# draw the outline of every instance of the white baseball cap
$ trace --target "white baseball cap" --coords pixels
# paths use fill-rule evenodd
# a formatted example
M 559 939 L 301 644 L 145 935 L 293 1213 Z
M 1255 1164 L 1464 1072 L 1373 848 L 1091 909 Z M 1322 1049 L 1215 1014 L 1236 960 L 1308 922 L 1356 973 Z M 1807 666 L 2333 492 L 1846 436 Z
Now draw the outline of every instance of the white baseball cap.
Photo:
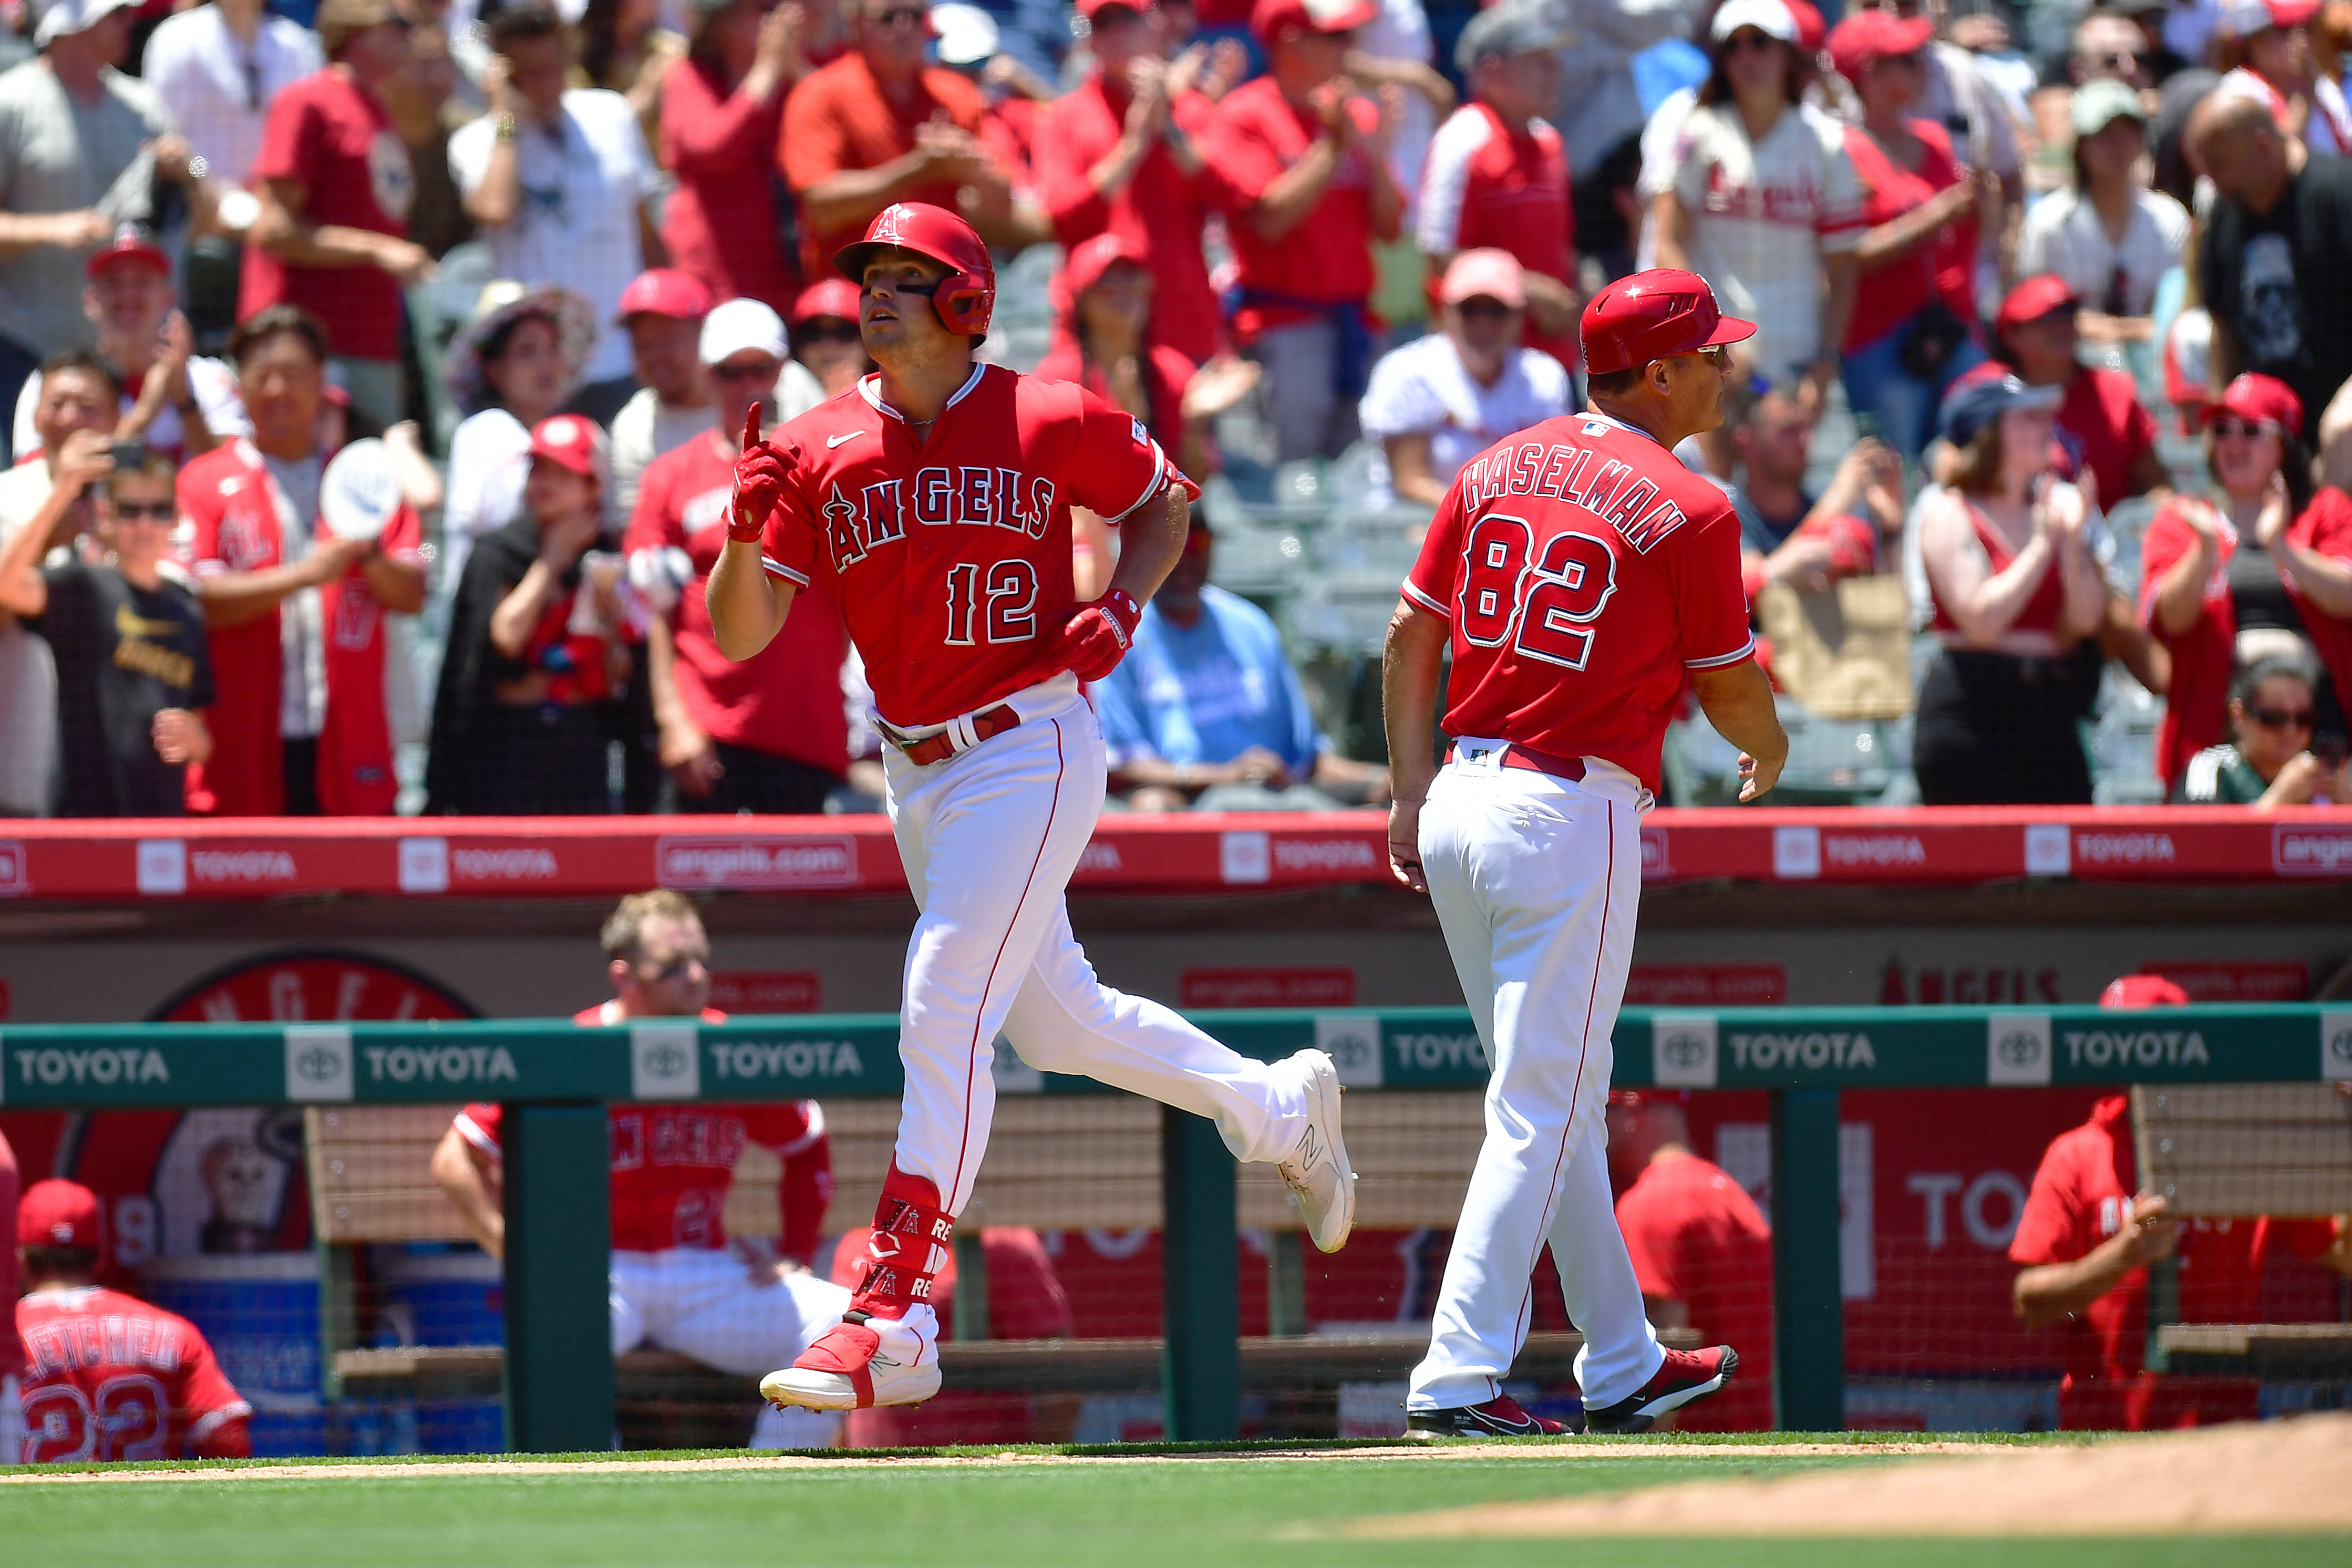
M 85 31 L 113 12 L 136 4 L 139 0 L 51 0 L 41 11 L 33 39 L 36 48 L 45 47 L 58 37 Z
M 1780 0 L 1727 0 L 1715 14 L 1710 31 L 1711 41 L 1720 45 L 1742 27 L 1753 27 L 1769 37 L 1793 46 L 1801 36 L 1793 16 Z
M 699 360 L 706 365 L 719 365 L 740 353 L 755 350 L 781 361 L 788 356 L 788 341 L 783 321 L 770 306 L 755 299 L 734 299 L 715 306 L 704 320 L 698 345 Z

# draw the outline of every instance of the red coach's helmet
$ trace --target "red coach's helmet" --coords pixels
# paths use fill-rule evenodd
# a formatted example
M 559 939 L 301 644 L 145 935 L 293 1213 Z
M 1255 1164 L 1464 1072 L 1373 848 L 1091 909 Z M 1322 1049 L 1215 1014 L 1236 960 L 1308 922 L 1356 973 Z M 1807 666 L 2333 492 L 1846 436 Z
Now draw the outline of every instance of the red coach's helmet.
M 950 331 L 983 335 L 988 330 L 995 290 L 992 263 L 987 248 L 975 231 L 959 216 L 937 205 L 900 202 L 885 208 L 870 224 L 862 239 L 836 252 L 835 268 L 852 282 L 862 286 L 865 268 L 876 252 L 887 248 L 905 249 L 948 266 L 950 275 L 939 284 L 931 298 L 938 316 Z
M 1588 373 L 1603 374 L 1637 368 L 1653 361 L 1748 339 L 1758 331 L 1753 322 L 1723 315 L 1708 283 L 1694 273 L 1672 268 L 1656 268 L 1635 273 L 1608 285 L 1587 304 L 1581 315 L 1581 334 Z

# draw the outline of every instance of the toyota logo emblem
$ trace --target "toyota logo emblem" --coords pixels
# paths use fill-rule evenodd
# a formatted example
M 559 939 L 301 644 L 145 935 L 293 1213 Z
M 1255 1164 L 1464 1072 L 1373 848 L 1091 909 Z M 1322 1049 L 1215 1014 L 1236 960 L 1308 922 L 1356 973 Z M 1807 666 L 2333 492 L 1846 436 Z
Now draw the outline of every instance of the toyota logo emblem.
M 300 1051 L 295 1058 L 295 1069 L 301 1077 L 315 1082 L 324 1082 L 339 1075 L 343 1066 L 342 1052 L 322 1045 L 313 1045 Z
M 1347 1034 L 1332 1038 L 1328 1043 L 1329 1053 L 1333 1058 L 1336 1066 L 1342 1069 L 1361 1067 L 1377 1056 L 1377 1047 L 1373 1041 L 1360 1034 Z
M 682 1075 L 691 1064 L 686 1050 L 675 1045 L 664 1043 L 650 1047 L 645 1053 L 643 1066 L 647 1073 L 659 1078 L 675 1078 Z
M 2345 1062 L 2352 1062 L 2352 1026 L 2338 1031 L 2328 1039 L 2327 1046 L 2327 1054 L 2333 1059 Z
M 2017 1031 L 2002 1036 L 1996 1048 L 2001 1060 L 2012 1068 L 2024 1067 L 2037 1059 L 2043 1048 L 2038 1036 L 2023 1031 Z
M 1690 1034 L 1679 1034 L 1669 1037 L 1664 1043 L 1662 1048 L 1664 1058 L 1669 1064 L 1678 1068 L 1689 1068 L 1698 1066 L 1705 1058 L 1707 1044 L 1701 1037 Z

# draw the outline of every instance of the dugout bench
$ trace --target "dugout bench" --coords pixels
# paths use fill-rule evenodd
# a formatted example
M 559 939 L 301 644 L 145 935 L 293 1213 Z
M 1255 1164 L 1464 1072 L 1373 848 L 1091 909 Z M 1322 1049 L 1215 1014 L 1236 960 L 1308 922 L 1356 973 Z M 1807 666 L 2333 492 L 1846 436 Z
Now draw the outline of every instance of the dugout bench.
M 1159 1230 L 1165 1216 L 1158 1107 L 1129 1096 L 1006 1095 L 1000 1101 L 989 1154 L 957 1242 L 958 1289 L 942 1364 L 954 1388 L 1111 1393 L 1160 1384 L 1166 1345 L 1159 1336 L 1006 1342 L 991 1338 L 980 1227 L 993 1225 L 1050 1230 Z M 433 1345 L 369 1348 L 353 1250 L 370 1244 L 468 1240 L 455 1209 L 432 1182 L 425 1167 L 457 1106 L 312 1107 L 304 1117 L 314 1237 L 323 1254 L 325 1360 L 334 1394 L 449 1398 L 498 1393 L 504 1362 L 499 1347 Z M 1425 1349 L 1419 1335 L 1305 1334 L 1302 1235 L 1286 1190 L 1266 1165 L 1239 1169 L 1236 1223 L 1267 1232 L 1268 1334 L 1239 1340 L 1240 1387 L 1334 1393 L 1342 1383 L 1402 1379 Z M 1360 1199 L 1359 1226 L 1389 1229 L 1453 1227 L 1483 1132 L 1482 1097 L 1472 1089 L 1355 1098 L 1347 1109 L 1351 1157 L 1381 1176 Z M 758 1398 L 755 1380 L 715 1372 L 677 1352 L 646 1346 L 615 1358 L 617 1423 L 629 1447 L 733 1446 L 744 1441 Z M 874 1210 L 895 1139 L 899 1109 L 893 1100 L 846 1098 L 825 1105 L 836 1180 L 830 1223 L 836 1233 Z M 730 1237 L 772 1238 L 778 1230 L 776 1156 L 753 1143 L 740 1157 L 724 1221 Z M 1566 1381 L 1582 1341 L 1573 1331 L 1533 1334 L 1520 1370 L 1539 1382 Z M 1677 1330 L 1666 1337 L 1696 1346 L 1697 1336 Z
M 523 1452 L 603 1448 L 614 1429 L 612 1362 L 579 1351 L 607 1343 L 607 1102 L 818 1098 L 845 1126 L 854 1100 L 893 1107 L 901 1089 L 895 1015 L 651 1022 L 602 1029 L 561 1023 L 48 1026 L 0 1029 L 0 1105 L 56 1110 L 291 1104 L 320 1110 L 489 1099 L 506 1103 L 505 1386 L 509 1446 Z M 1776 1275 L 1776 1412 L 1784 1428 L 1830 1430 L 1843 1426 L 1843 1332 L 1839 1285 L 1838 1099 L 1840 1089 L 2352 1082 L 2352 1007 L 2276 1005 L 2192 1007 L 2126 1016 L 2087 1007 L 1642 1010 L 1621 1013 L 1613 1039 L 1617 1084 L 1769 1091 Z M 1141 1194 L 1157 1167 L 1164 1259 L 1163 1390 L 1170 1439 L 1217 1439 L 1236 1434 L 1244 1360 L 1237 1331 L 1236 1228 L 1243 1216 L 1285 1224 L 1288 1205 L 1269 1177 L 1243 1180 L 1210 1123 L 1076 1081 L 999 1065 L 1001 1130 L 990 1163 L 1010 1192 L 1019 1185 L 1019 1119 L 1063 1103 L 1090 1130 L 1080 1187 Z M 1477 1090 L 1485 1069 L 1461 1008 L 1199 1014 L 1200 1024 L 1245 1054 L 1271 1061 L 1309 1044 L 1332 1052 L 1347 1085 L 1362 1223 L 1382 1225 L 1391 1197 L 1415 1184 L 1372 1129 L 1401 1091 Z M 1468 1167 L 1466 1136 L 1426 1176 L 1458 1192 Z M 872 1198 L 852 1185 L 836 1199 L 850 1213 Z M 1016 1207 L 986 1213 L 996 1223 L 1022 1223 Z
M 2134 1089 L 2131 1107 L 2142 1190 L 2165 1196 L 2169 1211 L 2188 1219 L 2326 1218 L 2352 1213 L 2352 1100 L 2332 1084 L 2141 1086 Z M 2352 1378 L 2352 1325 L 2337 1323 L 2233 1324 L 2177 1322 L 2178 1268 L 2168 1259 L 2149 1269 L 2149 1370 L 2195 1375 L 2310 1380 Z

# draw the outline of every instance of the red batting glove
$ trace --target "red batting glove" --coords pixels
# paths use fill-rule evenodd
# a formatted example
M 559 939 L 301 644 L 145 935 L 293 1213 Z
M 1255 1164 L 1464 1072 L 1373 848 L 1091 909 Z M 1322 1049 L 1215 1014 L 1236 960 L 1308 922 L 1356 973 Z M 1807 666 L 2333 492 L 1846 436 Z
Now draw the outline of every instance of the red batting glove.
M 734 466 L 734 491 L 728 520 L 728 537 L 732 542 L 759 543 L 762 539 L 766 524 L 781 502 L 784 478 L 784 465 L 782 456 L 760 438 L 760 408 L 756 403 L 747 416 L 741 451 Z
M 1130 648 L 1142 609 L 1126 592 L 1114 589 L 1100 598 L 1076 607 L 1062 629 L 1055 654 L 1057 660 L 1085 682 L 1099 681 L 1108 675 Z

